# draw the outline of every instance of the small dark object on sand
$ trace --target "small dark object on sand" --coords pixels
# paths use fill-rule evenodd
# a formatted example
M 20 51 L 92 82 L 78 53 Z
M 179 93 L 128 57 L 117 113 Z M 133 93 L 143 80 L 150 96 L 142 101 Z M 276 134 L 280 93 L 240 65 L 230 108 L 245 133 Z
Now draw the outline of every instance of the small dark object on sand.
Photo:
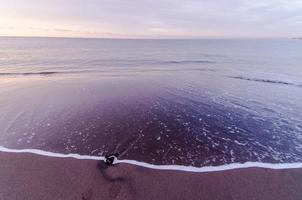
M 115 154 L 112 154 L 105 156 L 105 164 L 109 166 L 113 165 L 114 160 L 120 155 L 117 153 L 113 153 Z
M 98 163 L 98 167 L 100 168 L 104 168 L 104 164 L 108 167 L 113 165 L 114 160 L 121 154 L 118 153 L 115 153 L 105 156 L 105 160 L 103 161 L 99 161 Z

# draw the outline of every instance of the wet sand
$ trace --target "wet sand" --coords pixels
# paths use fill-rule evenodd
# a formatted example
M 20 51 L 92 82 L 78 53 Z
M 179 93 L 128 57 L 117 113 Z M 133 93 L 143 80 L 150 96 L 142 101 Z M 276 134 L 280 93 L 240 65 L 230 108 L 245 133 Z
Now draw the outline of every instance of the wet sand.
M 224 199 L 270 199 L 274 200 L 297 199 L 302 199 L 302 169 L 278 170 L 255 168 L 230 170 L 226 171 L 203 173 L 184 172 L 164 170 L 156 170 L 125 164 L 120 164 L 107 168 L 102 165 L 97 167 L 97 161 L 91 160 L 81 160 L 70 158 L 56 158 L 37 155 L 26 153 L 19 154 L 15 153 L 8 153 L 0 152 L 0 199 L 10 200 L 29 199 L 33 200 L 54 199 L 74 200 L 111 199 Z

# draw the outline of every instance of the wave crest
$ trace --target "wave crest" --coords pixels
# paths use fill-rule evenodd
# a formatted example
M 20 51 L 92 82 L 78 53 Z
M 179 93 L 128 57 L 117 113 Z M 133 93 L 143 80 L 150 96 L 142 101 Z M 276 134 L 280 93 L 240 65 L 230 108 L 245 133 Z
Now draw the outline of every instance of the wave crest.
M 241 76 L 229 76 L 230 78 L 244 80 L 258 82 L 269 83 L 274 84 L 289 85 L 298 87 L 302 87 L 302 84 L 298 84 L 296 83 L 290 82 L 279 80 L 267 79 L 257 78 L 253 78 Z
M 198 64 L 214 63 L 213 61 L 203 60 L 187 60 L 175 61 L 171 60 L 173 61 L 165 61 L 162 63 L 171 64 L 196 64 L 200 63 Z

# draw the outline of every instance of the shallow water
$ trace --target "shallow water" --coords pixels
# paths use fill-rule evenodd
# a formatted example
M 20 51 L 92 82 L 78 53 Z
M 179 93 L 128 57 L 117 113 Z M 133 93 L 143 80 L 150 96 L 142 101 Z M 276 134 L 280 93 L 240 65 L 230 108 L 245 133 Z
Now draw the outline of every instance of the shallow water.
M 228 163 L 252 161 L 278 163 L 302 161 L 302 76 L 301 42 L 294 40 L 116 40 L 33 38 L 0 38 L 0 146 L 20 149 L 31 148 L 64 153 L 77 153 L 87 155 L 105 155 L 119 151 L 121 159 L 132 159 L 157 164 L 174 164 L 200 166 L 220 165 Z

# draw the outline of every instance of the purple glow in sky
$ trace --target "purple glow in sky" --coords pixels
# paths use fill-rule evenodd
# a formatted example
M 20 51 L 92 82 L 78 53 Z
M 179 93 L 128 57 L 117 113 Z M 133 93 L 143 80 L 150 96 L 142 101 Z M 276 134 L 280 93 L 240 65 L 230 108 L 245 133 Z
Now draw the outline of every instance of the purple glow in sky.
M 17 36 L 52 36 L 75 37 L 94 37 L 117 38 L 212 38 L 279 37 L 299 37 L 302 33 L 302 0 L 296 0 L 206 0 L 133 0 L 129 1 L 125 0 L 28 0 L 24 1 L 16 0 L 0 0 L 0 35 Z

